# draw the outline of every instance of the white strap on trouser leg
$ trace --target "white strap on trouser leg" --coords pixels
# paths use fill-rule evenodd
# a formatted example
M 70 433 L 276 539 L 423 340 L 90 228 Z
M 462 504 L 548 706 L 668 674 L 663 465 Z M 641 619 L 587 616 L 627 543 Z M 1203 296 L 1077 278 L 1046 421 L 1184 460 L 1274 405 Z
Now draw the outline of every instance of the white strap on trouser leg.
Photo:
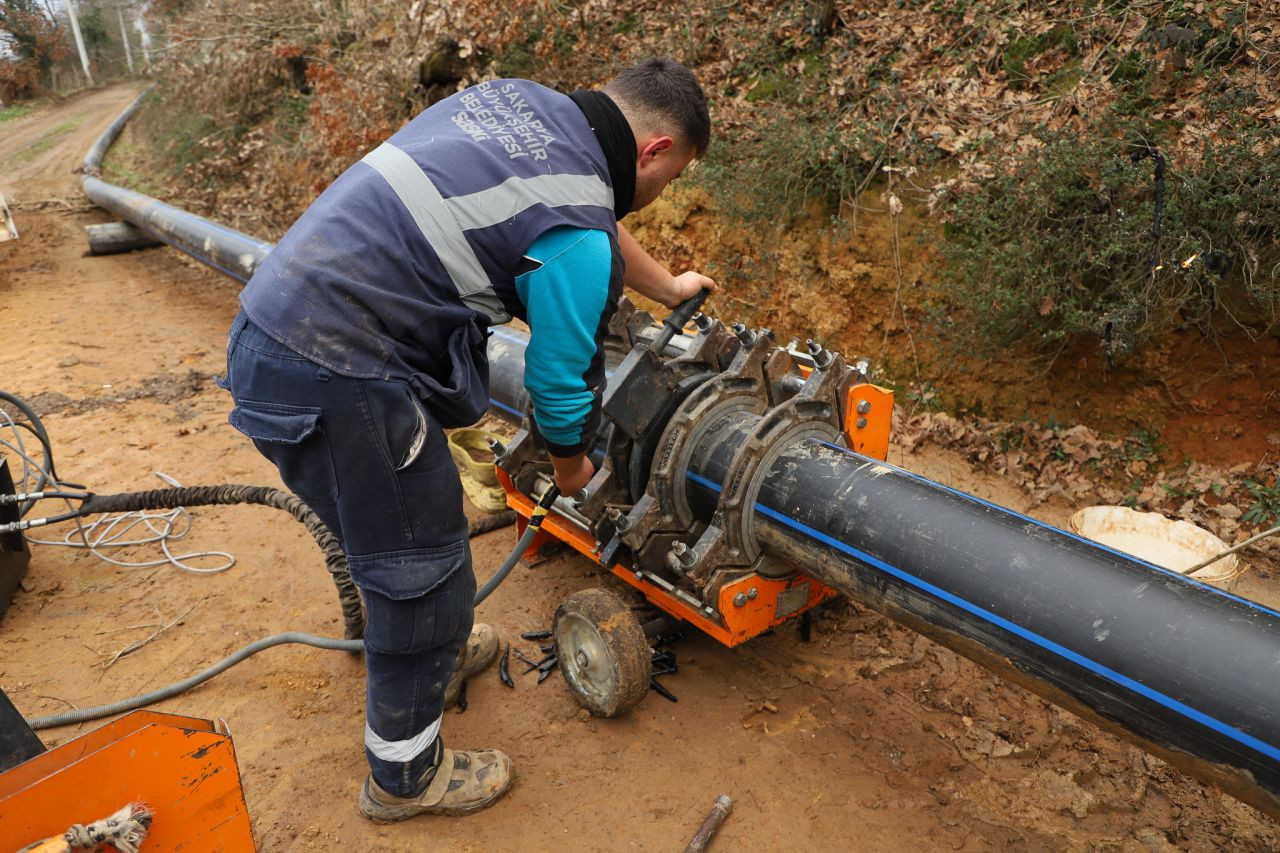
M 424 730 L 412 738 L 396 741 L 385 740 L 376 734 L 367 723 L 365 733 L 365 745 L 375 757 L 384 761 L 404 763 L 414 759 L 435 742 L 441 726 L 443 714 Z

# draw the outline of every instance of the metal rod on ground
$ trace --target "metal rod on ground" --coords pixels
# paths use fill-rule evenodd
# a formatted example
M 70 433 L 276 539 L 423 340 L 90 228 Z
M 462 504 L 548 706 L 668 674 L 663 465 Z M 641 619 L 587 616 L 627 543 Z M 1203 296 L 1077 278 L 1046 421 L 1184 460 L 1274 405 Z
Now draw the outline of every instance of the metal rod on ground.
M 1228 549 L 1207 559 L 1185 571 L 1184 574 L 1190 575 L 1225 557 L 1237 552 L 1265 538 L 1280 532 L 1280 525 L 1272 528 L 1247 539 Z
M 721 794 L 716 800 L 707 816 L 686 849 L 686 853 L 702 853 L 707 847 L 711 840 L 731 811 L 733 802 L 729 796 Z

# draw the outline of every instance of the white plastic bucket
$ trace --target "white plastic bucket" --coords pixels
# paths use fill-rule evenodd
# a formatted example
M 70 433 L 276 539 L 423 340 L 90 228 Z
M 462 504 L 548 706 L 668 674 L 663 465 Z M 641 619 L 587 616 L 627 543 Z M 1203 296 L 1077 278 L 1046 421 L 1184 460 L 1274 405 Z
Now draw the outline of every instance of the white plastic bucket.
M 1229 545 L 1213 534 L 1189 522 L 1169 519 L 1157 513 L 1141 512 L 1118 506 L 1095 506 L 1082 509 L 1072 515 L 1069 522 L 1070 529 L 1084 537 L 1151 563 L 1182 573 L 1207 559 L 1228 549 Z M 1241 571 L 1237 556 L 1233 553 L 1189 575 L 1195 579 L 1229 591 L 1234 587 Z

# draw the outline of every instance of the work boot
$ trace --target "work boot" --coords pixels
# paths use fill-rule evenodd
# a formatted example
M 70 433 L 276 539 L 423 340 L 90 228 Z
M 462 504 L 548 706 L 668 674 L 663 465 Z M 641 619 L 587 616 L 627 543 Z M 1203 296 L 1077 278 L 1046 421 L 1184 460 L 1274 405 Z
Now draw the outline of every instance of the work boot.
M 444 709 L 449 709 L 457 703 L 463 682 L 490 666 L 497 657 L 498 649 L 498 632 L 491 626 L 484 623 L 478 623 L 473 626 L 470 636 L 459 654 L 459 658 L 444 694 Z
M 403 820 L 420 815 L 462 816 L 484 809 L 501 797 L 509 788 L 513 780 L 512 763 L 508 756 L 499 750 L 457 751 L 444 748 L 441 762 L 426 790 L 416 797 L 398 797 L 385 792 L 370 775 L 366 780 L 360 795 L 359 806 L 365 816 L 375 821 L 386 822 Z

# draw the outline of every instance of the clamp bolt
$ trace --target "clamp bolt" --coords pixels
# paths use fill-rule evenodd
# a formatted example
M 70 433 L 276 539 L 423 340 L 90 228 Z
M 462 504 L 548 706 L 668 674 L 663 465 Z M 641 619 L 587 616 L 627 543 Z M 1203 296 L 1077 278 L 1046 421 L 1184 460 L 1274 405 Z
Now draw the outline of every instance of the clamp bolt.
M 490 450 L 497 458 L 505 455 L 507 449 L 503 442 L 493 437 L 488 437 L 487 443 Z
M 860 374 L 866 377 L 869 367 L 869 361 L 864 358 L 857 360 L 855 366 L 855 370 Z
M 857 429 L 862 429 L 866 427 L 868 423 L 867 418 L 863 417 L 859 417 L 856 422 Z
M 813 357 L 815 369 L 824 370 L 830 366 L 833 360 L 833 355 L 817 342 L 809 339 L 806 344 L 809 354 Z
M 685 542 L 679 541 L 672 544 L 671 553 L 680 567 L 687 567 L 692 565 L 695 561 L 695 555 Z
M 756 333 L 740 323 L 735 323 L 732 328 L 735 334 L 744 346 L 749 347 L 754 345 L 758 337 Z
M 697 329 L 701 332 L 705 332 L 709 330 L 713 323 L 712 319 L 702 312 L 697 312 L 692 319 Z
M 865 415 L 871 410 L 871 405 L 869 401 L 864 399 L 858 401 L 856 408 L 857 413 Z
M 747 593 L 739 592 L 734 595 L 733 602 L 734 606 L 740 608 L 745 606 L 748 600 Z
M 748 599 L 753 600 L 757 598 L 759 593 L 758 589 L 755 587 L 750 587 L 747 593 Z

